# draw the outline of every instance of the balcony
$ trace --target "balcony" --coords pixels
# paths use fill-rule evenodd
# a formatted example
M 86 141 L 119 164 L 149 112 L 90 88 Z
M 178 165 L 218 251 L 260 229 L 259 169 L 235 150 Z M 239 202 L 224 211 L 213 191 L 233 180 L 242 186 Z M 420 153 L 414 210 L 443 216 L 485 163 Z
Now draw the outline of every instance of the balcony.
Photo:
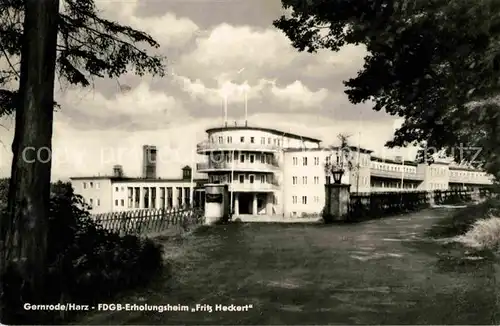
M 197 144 L 197 153 L 200 154 L 217 151 L 245 151 L 268 152 L 274 152 L 279 151 L 280 147 L 276 145 L 270 144 L 246 143 L 213 143 L 205 141 Z
M 254 183 L 243 183 L 233 182 L 235 183 L 229 184 L 229 191 L 240 192 L 271 192 L 279 189 L 280 188 L 276 185 L 271 183 L 262 183 L 258 182 Z
M 403 179 L 410 180 L 415 180 L 420 181 L 424 180 L 424 176 L 422 173 L 414 172 L 409 172 L 393 171 L 383 170 L 371 168 L 370 171 L 371 177 L 378 177 L 396 179 L 400 180 L 403 176 Z
M 233 161 L 235 162 L 211 162 L 197 163 L 196 168 L 198 172 L 204 173 L 218 171 L 228 171 L 251 172 L 273 172 L 279 169 L 278 163 L 276 162 L 269 164 L 258 162 L 251 163 L 247 162 Z
M 449 179 L 449 183 L 469 184 L 482 185 L 489 185 L 493 183 L 489 176 L 485 175 L 479 175 L 476 177 L 471 177 L 473 176 L 469 174 L 467 175 L 450 175 Z

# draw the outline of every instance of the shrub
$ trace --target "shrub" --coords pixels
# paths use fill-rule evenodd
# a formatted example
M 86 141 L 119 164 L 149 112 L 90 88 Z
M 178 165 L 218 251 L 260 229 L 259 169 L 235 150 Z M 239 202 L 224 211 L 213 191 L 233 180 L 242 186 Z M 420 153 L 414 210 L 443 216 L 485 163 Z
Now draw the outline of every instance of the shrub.
M 455 240 L 469 247 L 480 250 L 489 250 L 498 251 L 500 247 L 500 218 L 498 217 L 490 216 L 489 218 L 477 220 L 472 226 L 472 228 L 463 235 L 456 237 Z
M 122 237 L 118 234 L 104 229 L 98 224 L 93 221 L 81 196 L 74 194 L 71 185 L 59 183 L 54 185 L 52 191 L 48 232 L 48 245 L 47 249 L 48 269 L 44 302 L 50 303 L 68 302 L 92 305 L 114 297 L 119 291 L 140 285 L 144 285 L 162 266 L 162 247 L 154 242 L 134 236 L 126 236 Z M 9 288 L 8 294 L 9 310 L 19 310 L 16 315 L 28 318 L 19 321 L 26 324 L 43 322 L 39 320 L 28 319 L 34 315 L 20 311 L 23 302 L 29 301 L 25 298 L 21 298 L 20 294 L 23 290 L 20 282 L 13 282 L 16 278 L 11 268 L 7 273 L 4 280 L 11 280 L 11 284 L 18 283 L 18 288 Z M 67 320 L 70 316 L 52 315 L 43 315 L 44 321 L 50 323 L 62 319 Z

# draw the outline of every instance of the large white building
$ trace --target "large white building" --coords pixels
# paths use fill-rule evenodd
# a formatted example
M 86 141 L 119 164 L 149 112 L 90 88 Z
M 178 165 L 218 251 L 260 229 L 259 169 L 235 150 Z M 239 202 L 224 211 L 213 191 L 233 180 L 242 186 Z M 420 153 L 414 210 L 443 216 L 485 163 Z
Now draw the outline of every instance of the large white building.
M 339 148 L 321 147 L 321 140 L 268 128 L 244 126 L 208 128 L 206 141 L 197 145 L 197 152 L 206 158 L 195 167 L 207 177 L 196 181 L 191 178 L 192 172 L 188 166 L 184 168 L 183 177 L 175 180 L 156 178 L 156 165 L 149 163 L 148 156 L 156 155 L 156 147 L 144 146 L 143 178 L 126 178 L 122 176 L 121 167 L 116 168 L 113 176 L 71 178 L 76 192 L 82 195 L 93 207 L 93 212 L 132 210 L 142 208 L 177 207 L 190 204 L 194 200 L 201 204 L 202 197 L 198 191 L 204 182 L 229 184 L 234 215 L 279 215 L 289 217 L 320 213 L 326 203 L 324 186 L 327 176 L 324 167 L 326 162 L 339 153 Z M 342 183 L 351 185 L 351 192 L 360 192 L 416 190 L 430 191 L 440 189 L 465 188 L 476 188 L 492 184 L 492 179 L 484 172 L 443 162 L 436 162 L 431 164 L 376 157 L 367 149 L 350 147 L 348 151 L 349 160 L 354 163 L 342 178 Z

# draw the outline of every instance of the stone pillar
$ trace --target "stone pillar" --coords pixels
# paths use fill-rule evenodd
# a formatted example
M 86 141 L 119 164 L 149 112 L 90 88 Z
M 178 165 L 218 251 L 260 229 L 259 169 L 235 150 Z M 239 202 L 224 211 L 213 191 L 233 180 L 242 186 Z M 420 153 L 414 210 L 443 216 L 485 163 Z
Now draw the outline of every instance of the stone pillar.
M 205 224 L 210 225 L 218 223 L 222 221 L 227 221 L 229 218 L 229 201 L 230 199 L 228 190 L 228 186 L 224 184 L 209 184 L 205 185 L 205 193 L 206 197 L 205 202 Z
M 238 193 L 234 193 L 234 215 L 237 216 L 239 215 L 239 195 Z
M 340 184 L 325 184 L 325 206 L 324 219 L 326 223 L 336 221 L 343 221 L 347 220 L 349 211 L 350 197 L 350 185 Z
M 257 193 L 254 193 L 253 196 L 252 214 L 254 215 L 258 215 L 257 197 Z

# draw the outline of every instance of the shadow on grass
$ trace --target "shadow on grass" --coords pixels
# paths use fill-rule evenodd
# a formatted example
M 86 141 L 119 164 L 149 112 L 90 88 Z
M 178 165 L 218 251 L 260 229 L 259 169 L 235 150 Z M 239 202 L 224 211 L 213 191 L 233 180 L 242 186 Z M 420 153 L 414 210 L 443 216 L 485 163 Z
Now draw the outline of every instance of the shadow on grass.
M 487 218 L 491 214 L 499 215 L 500 211 L 500 200 L 496 198 L 491 198 L 482 203 L 478 204 L 470 205 L 451 214 L 441 220 L 426 232 L 426 235 L 433 238 L 449 238 L 465 234 L 477 220 Z

